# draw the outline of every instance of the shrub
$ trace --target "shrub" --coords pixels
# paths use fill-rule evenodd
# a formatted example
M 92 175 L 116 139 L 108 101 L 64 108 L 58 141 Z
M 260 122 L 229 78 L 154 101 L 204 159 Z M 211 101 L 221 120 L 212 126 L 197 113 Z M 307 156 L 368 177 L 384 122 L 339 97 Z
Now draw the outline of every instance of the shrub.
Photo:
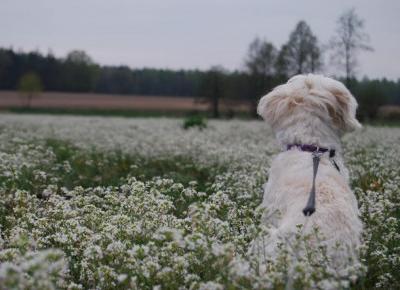
M 207 126 L 207 124 L 206 119 L 199 115 L 193 115 L 184 119 L 183 127 L 184 129 L 188 129 L 194 127 L 196 127 L 200 129 L 201 130 L 206 128 Z

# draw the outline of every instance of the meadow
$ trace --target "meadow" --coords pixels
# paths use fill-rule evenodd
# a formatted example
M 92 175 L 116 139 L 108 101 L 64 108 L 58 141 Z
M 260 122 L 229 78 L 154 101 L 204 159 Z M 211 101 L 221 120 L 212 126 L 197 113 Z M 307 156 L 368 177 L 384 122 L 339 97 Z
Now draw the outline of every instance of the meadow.
M 284 245 L 277 259 L 249 253 L 250 244 L 259 234 L 268 234 L 268 227 L 259 223 L 261 212 L 262 186 L 268 178 L 268 170 L 272 157 L 280 150 L 271 132 L 263 122 L 238 120 L 224 121 L 210 120 L 204 129 L 193 128 L 183 129 L 183 119 L 92 117 L 1 114 L 0 122 L 0 289 L 285 289 L 289 280 L 295 289 L 400 289 L 400 128 L 367 127 L 343 138 L 345 161 L 350 171 L 351 185 L 358 198 L 364 229 L 360 263 L 353 265 L 344 276 L 329 267 L 322 247 L 311 249 L 308 255 L 297 258 L 295 270 L 288 271 L 293 260 Z M 299 237 L 299 243 L 307 237 Z

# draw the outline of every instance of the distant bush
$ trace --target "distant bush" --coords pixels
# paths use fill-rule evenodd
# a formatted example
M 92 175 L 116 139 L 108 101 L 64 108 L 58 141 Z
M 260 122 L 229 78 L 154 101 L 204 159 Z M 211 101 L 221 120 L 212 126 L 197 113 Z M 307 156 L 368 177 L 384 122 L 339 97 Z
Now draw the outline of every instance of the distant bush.
M 200 129 L 201 130 L 206 128 L 207 126 L 207 124 L 206 119 L 199 115 L 191 115 L 184 119 L 183 127 L 184 129 L 188 129 L 194 127 L 196 127 Z
M 35 73 L 33 71 L 22 76 L 20 80 L 18 85 L 18 89 L 21 95 L 25 95 L 26 97 L 26 107 L 30 108 L 33 96 L 39 95 L 42 90 L 42 83 L 40 77 Z

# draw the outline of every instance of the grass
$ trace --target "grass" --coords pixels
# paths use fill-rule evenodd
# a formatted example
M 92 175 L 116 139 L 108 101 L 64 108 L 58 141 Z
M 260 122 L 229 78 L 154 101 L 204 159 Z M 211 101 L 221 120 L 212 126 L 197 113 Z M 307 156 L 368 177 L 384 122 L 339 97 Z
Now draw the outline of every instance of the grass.
M 373 120 L 370 120 L 362 124 L 378 127 L 400 127 L 400 120 L 390 119 L 377 119 Z
M 72 108 L 9 108 L 4 111 L 8 112 L 22 114 L 40 114 L 63 115 L 93 116 L 110 117 L 126 117 L 130 118 L 139 117 L 164 117 L 175 118 L 179 117 L 192 116 L 194 115 L 204 117 L 210 117 L 210 113 L 205 111 L 190 111 L 168 110 L 163 111 L 161 110 L 139 110 L 117 109 L 94 109 Z M 222 115 L 222 119 L 228 119 L 233 117 L 241 119 L 251 119 L 251 114 L 244 112 L 235 112 L 234 116 L 226 116 L 225 118 L 223 113 Z
M 189 113 L 186 111 L 163 111 L 141 110 L 115 109 L 94 109 L 72 108 L 11 108 L 6 110 L 13 113 L 30 114 L 37 114 L 72 115 L 92 116 L 115 117 L 180 117 L 185 116 Z M 206 115 L 208 113 L 202 112 L 198 114 L 202 114 Z
M 174 214 L 178 217 L 183 217 L 191 203 L 205 199 L 211 192 L 210 187 L 219 171 L 224 171 L 223 167 L 206 168 L 197 165 L 194 161 L 187 157 L 175 157 L 150 159 L 137 155 L 130 155 L 117 151 L 110 153 L 100 152 L 94 149 L 84 150 L 75 147 L 67 142 L 54 139 L 46 139 L 45 144 L 55 155 L 55 161 L 48 164 L 43 164 L 39 167 L 23 168 L 22 173 L 17 179 L 13 179 L 7 186 L 11 191 L 17 189 L 26 190 L 43 199 L 43 191 L 46 187 L 49 180 L 45 178 L 41 180 L 37 178 L 37 170 L 44 172 L 50 176 L 56 176 L 59 194 L 63 195 L 61 188 L 71 190 L 76 187 L 93 188 L 98 186 L 117 187 L 126 183 L 128 178 L 133 177 L 137 180 L 144 182 L 161 178 L 171 179 L 176 183 L 182 184 L 182 188 L 188 188 L 195 180 L 195 189 L 206 193 L 203 197 L 195 197 L 191 199 L 182 199 L 179 191 L 164 192 L 164 194 L 169 195 L 173 201 L 175 206 Z M 8 184 L 8 180 L 0 178 L 0 183 Z M 1 220 L 8 214 L 0 214 Z M 61 164 L 67 164 L 64 168 Z
M 159 159 L 150 159 L 140 156 L 136 156 L 125 154 L 119 151 L 115 151 L 110 154 L 99 152 L 94 149 L 87 151 L 82 151 L 69 144 L 66 142 L 53 139 L 48 139 L 45 144 L 52 149 L 56 156 L 58 163 L 68 162 L 71 167 L 70 172 L 60 172 L 61 176 L 60 185 L 70 189 L 76 186 L 90 187 L 111 185 L 116 186 L 123 184 L 128 176 L 132 176 L 143 181 L 149 180 L 155 177 L 163 177 L 171 179 L 186 186 L 192 181 L 197 181 L 199 189 L 206 191 L 208 185 L 212 180 L 214 173 L 210 169 L 198 167 L 193 160 L 186 157 Z
M 117 109 L 101 109 L 67 108 L 9 108 L 3 111 L 12 113 L 25 114 L 39 114 L 62 115 L 92 116 L 109 117 L 120 117 L 133 118 L 137 117 L 146 118 L 160 117 L 175 118 L 195 116 L 206 118 L 210 118 L 210 113 L 205 111 L 197 111 L 161 110 L 139 110 Z M 361 123 L 365 125 L 383 127 L 400 127 L 400 120 L 392 119 L 386 119 L 378 118 L 373 120 L 368 120 Z M 226 116 L 222 113 L 221 119 L 228 119 L 232 118 L 248 120 L 253 118 L 249 112 L 235 112 L 234 116 Z
M 48 175 L 57 177 L 57 184 L 60 188 L 64 187 L 70 190 L 78 186 L 85 188 L 101 186 L 119 186 L 126 183 L 127 178 L 134 177 L 140 181 L 147 181 L 157 177 L 172 179 L 177 183 L 181 183 L 185 187 L 189 186 L 191 182 L 196 181 L 196 188 L 200 191 L 208 192 L 208 189 L 218 171 L 225 170 L 221 167 L 211 168 L 205 168 L 197 165 L 194 161 L 187 157 L 176 157 L 153 159 L 149 159 L 142 156 L 124 154 L 119 151 L 108 153 L 100 152 L 94 149 L 88 150 L 81 150 L 64 141 L 49 139 L 45 142 L 46 147 L 51 149 L 55 156 L 55 163 L 52 162 L 43 164 L 39 167 L 23 167 L 20 177 L 11 181 L 15 184 L 7 186 L 11 189 L 17 189 L 26 190 L 40 196 L 48 181 L 48 179 L 38 180 L 36 172 L 41 171 L 48 173 Z M 8 183 L 12 180 L 4 177 L 0 182 Z

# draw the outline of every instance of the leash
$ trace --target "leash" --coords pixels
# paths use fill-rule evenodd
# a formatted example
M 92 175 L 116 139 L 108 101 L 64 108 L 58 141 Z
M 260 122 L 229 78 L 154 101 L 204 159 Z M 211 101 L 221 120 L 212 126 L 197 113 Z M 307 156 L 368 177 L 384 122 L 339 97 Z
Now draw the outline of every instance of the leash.
M 312 153 L 313 167 L 313 176 L 312 185 L 307 203 L 303 210 L 303 214 L 307 217 L 311 216 L 315 212 L 316 208 L 316 188 L 315 183 L 319 165 L 321 157 L 324 153 L 329 152 L 329 158 L 333 166 L 340 172 L 340 168 L 334 159 L 336 153 L 334 149 L 322 148 L 315 145 L 305 144 L 287 144 L 287 150 L 289 150 L 294 147 L 295 147 L 303 151 Z
M 312 215 L 315 211 L 315 195 L 316 197 L 315 188 L 315 182 L 319 164 L 320 160 L 320 157 L 324 154 L 316 151 L 312 153 L 313 167 L 313 179 L 308 201 L 305 208 L 303 210 L 303 214 L 307 217 Z

